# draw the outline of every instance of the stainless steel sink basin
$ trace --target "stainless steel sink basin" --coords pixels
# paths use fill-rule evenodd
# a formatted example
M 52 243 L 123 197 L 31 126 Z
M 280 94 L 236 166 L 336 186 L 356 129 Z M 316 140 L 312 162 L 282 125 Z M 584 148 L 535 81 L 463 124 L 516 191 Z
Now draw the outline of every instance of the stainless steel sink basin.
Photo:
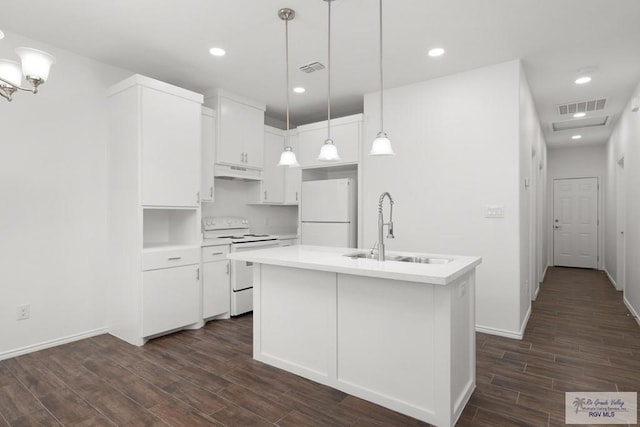
M 427 264 L 447 264 L 453 260 L 449 258 L 436 258 L 416 256 L 388 255 L 385 256 L 385 261 L 393 261 L 414 263 Z M 377 254 L 368 251 L 364 252 L 356 252 L 343 255 L 343 256 L 355 259 L 368 259 L 377 260 Z
M 343 256 L 355 259 L 368 259 L 377 260 L 377 253 L 372 253 L 368 251 L 366 252 L 357 252 L 353 253 L 345 254 Z M 405 257 L 401 256 L 389 255 L 385 255 L 385 261 L 398 261 Z
M 452 261 L 452 259 L 446 258 L 435 258 L 415 256 L 416 257 L 410 256 L 405 257 L 399 257 L 395 261 L 405 262 L 425 264 L 446 264 Z

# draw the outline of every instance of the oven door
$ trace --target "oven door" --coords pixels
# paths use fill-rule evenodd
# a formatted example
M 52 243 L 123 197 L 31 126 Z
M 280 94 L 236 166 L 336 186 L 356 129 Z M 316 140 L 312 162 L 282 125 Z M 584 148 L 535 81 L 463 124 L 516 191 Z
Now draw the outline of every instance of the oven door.
M 253 275 L 252 262 L 232 260 L 232 275 L 231 279 L 233 292 L 237 292 L 243 290 L 248 289 L 253 287 Z M 231 249 L 232 252 L 240 252 L 259 249 L 263 249 L 280 246 L 278 240 L 271 240 L 269 241 L 265 241 L 242 243 L 232 244 Z

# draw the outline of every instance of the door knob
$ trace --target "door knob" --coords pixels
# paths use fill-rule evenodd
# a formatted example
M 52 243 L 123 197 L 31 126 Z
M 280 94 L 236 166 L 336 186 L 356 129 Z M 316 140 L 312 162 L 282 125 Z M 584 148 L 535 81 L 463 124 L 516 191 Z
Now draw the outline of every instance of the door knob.
M 555 229 L 559 229 L 562 228 L 558 225 L 555 225 L 554 227 Z

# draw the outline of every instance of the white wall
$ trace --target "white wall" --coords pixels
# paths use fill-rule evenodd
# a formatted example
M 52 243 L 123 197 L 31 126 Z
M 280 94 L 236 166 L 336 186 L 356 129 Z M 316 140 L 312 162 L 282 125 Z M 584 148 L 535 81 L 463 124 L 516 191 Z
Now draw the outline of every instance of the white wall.
M 638 197 L 638 189 L 640 185 L 640 112 L 631 112 L 629 103 L 616 125 L 607 145 L 606 174 L 612 182 L 607 182 L 607 191 L 614 194 L 607 198 L 606 237 L 606 246 L 608 250 L 606 258 L 606 268 L 616 281 L 622 281 L 620 277 L 624 273 L 624 302 L 637 317 L 640 313 L 640 264 L 637 259 L 640 252 L 640 220 L 640 197 Z M 624 231 L 624 263 L 618 247 L 620 231 Z M 618 198 L 625 200 L 625 207 L 622 212 L 618 212 Z M 640 84 L 634 91 L 631 97 L 640 96 Z M 624 157 L 624 168 L 620 169 L 618 162 Z M 619 179 L 624 180 L 624 187 L 619 187 Z M 625 267 L 623 272 L 618 271 L 618 265 Z M 624 194 L 620 195 L 618 191 L 624 189 Z
M 202 216 L 235 216 L 246 217 L 249 221 L 253 231 L 258 232 L 277 234 L 297 233 L 298 211 L 298 206 L 274 206 L 246 205 L 246 191 L 249 183 L 238 180 L 229 180 L 216 178 L 214 186 L 214 203 L 202 203 Z
M 30 46 L 48 51 L 57 58 L 49 79 L 36 95 L 24 92 L 14 94 L 14 101 L 9 103 L 0 97 L 0 148 L 0 195 L 2 202 L 0 220 L 0 360 L 49 342 L 100 332 L 106 327 L 105 283 L 107 176 L 106 169 L 107 123 L 105 91 L 108 86 L 131 74 L 51 46 L 7 32 L 6 37 L 0 41 L 0 58 L 16 58 L 13 49 L 18 46 Z M 30 304 L 31 316 L 29 320 L 16 321 L 17 305 Z
M 379 94 L 366 94 L 364 105 L 363 194 L 364 245 L 370 247 L 377 239 L 377 203 L 380 192 L 389 191 L 394 199 L 394 220 L 396 239 L 387 241 L 389 250 L 475 255 L 482 256 L 483 260 L 477 271 L 477 304 L 476 320 L 479 330 L 517 337 L 521 331 L 523 316 L 520 295 L 520 181 L 520 64 L 518 60 L 385 91 L 385 127 L 397 154 L 393 157 L 370 157 L 365 154 L 379 129 Z M 505 219 L 485 219 L 486 205 L 504 205 Z
M 604 206 L 606 186 L 604 179 L 606 175 L 606 146 L 598 146 L 559 148 L 550 149 L 548 156 L 548 217 L 553 219 L 553 197 L 554 179 L 589 177 L 598 177 L 600 185 L 598 209 L 598 214 L 602 224 L 598 231 L 598 248 L 600 259 L 598 264 L 600 269 L 605 264 L 603 255 L 604 249 Z M 548 226 L 547 233 L 549 241 L 548 253 L 547 253 L 549 265 L 553 265 L 553 228 Z

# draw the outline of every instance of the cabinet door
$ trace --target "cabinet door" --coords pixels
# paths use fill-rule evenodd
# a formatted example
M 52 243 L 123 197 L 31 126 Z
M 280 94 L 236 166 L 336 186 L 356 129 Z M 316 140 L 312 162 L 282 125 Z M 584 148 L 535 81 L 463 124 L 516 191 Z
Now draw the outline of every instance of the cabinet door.
M 299 200 L 301 176 L 301 170 L 298 166 L 294 168 L 284 168 L 284 202 L 288 204 L 298 204 Z M 298 135 L 291 135 L 289 138 L 289 144 L 293 149 L 294 153 L 299 157 L 299 152 Z
M 257 108 L 244 105 L 244 120 L 242 128 L 243 132 L 243 145 L 245 156 L 245 166 L 260 169 L 264 168 L 264 139 L 265 135 L 264 130 L 264 111 Z
M 201 177 L 201 188 L 200 193 L 201 197 L 201 201 L 206 201 L 213 202 L 214 178 L 215 148 L 215 126 L 216 126 L 214 110 L 203 107 L 201 128 L 202 142 Z
M 147 271 L 143 272 L 143 301 L 142 316 L 143 322 L 142 333 L 145 337 L 168 331 L 198 322 L 200 313 L 200 285 L 198 264 L 178 267 Z
M 300 157 L 299 162 L 303 167 L 316 166 L 323 166 L 347 163 L 354 163 L 359 161 L 360 131 L 360 122 L 353 122 L 336 125 L 332 125 L 331 132 L 331 136 L 337 148 L 341 161 L 328 163 L 317 160 L 322 145 L 327 138 L 327 131 L 326 127 L 322 128 L 300 131 L 298 135 Z
M 264 163 L 262 189 L 262 193 L 260 196 L 262 202 L 273 203 L 282 203 L 284 200 L 284 174 L 286 169 L 277 165 L 280 159 L 280 156 L 284 147 L 284 136 L 265 131 L 264 134 Z
M 203 265 L 203 319 L 205 319 L 225 313 L 230 313 L 230 293 L 231 295 L 229 272 L 229 262 L 225 260 L 205 263 Z
M 221 97 L 218 104 L 217 118 L 218 128 L 218 138 L 216 146 L 216 162 L 233 165 L 246 166 L 244 159 L 244 131 L 246 110 L 247 106 L 239 102 L 227 98 Z M 261 133 L 263 128 L 261 126 Z
M 149 206 L 198 206 L 200 184 L 201 104 L 149 88 L 142 88 L 142 204 Z

